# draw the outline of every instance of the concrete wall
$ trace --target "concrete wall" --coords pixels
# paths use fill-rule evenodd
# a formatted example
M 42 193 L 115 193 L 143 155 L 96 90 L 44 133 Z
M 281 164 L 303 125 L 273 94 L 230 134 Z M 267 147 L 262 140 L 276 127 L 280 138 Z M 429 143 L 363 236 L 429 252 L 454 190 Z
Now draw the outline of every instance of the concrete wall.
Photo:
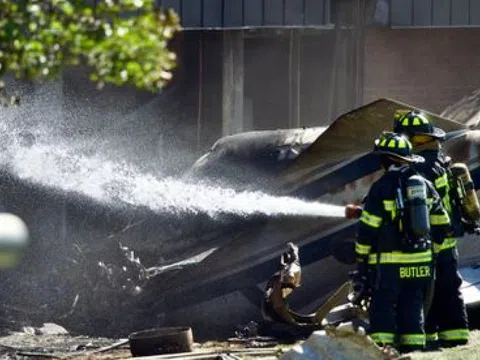
M 377 29 L 366 29 L 364 39 L 351 29 L 283 32 L 249 33 L 244 38 L 243 131 L 327 125 L 339 114 L 381 97 L 390 97 L 435 112 L 440 112 L 447 106 L 480 87 L 480 48 L 477 44 L 480 37 L 480 29 Z M 126 156 L 120 149 L 127 143 L 126 153 L 136 162 L 148 167 L 177 170 L 187 167 L 222 135 L 223 68 L 224 42 L 223 31 L 194 31 L 182 33 L 172 45 L 179 57 L 179 64 L 172 83 L 157 96 L 129 89 L 109 86 L 99 92 L 87 79 L 86 69 L 76 69 L 66 72 L 62 84 L 35 87 L 33 98 L 25 98 L 24 105 L 32 101 L 31 111 L 25 116 L 30 122 L 54 122 L 56 130 L 64 135 L 79 127 L 74 136 L 87 136 L 92 133 L 114 136 L 118 144 L 114 157 Z M 182 164 L 169 160 L 171 151 L 185 153 Z M 127 139 L 133 136 L 137 139 L 133 143 Z M 52 91 L 58 93 L 53 102 Z
M 480 87 L 480 48 L 477 43 L 480 36 L 480 29 L 370 29 L 366 31 L 365 44 L 364 100 L 365 104 L 380 97 L 390 97 L 435 112 L 440 113 L 447 106 Z
M 258 33 L 245 39 L 244 82 L 245 110 L 243 114 L 247 117 L 245 130 L 259 130 L 283 128 L 321 126 L 327 125 L 337 116 L 361 103 L 356 84 L 359 79 L 358 65 L 363 68 L 363 61 L 357 50 L 358 40 L 351 30 L 319 30 L 304 32 L 297 30 L 280 32 L 276 34 Z

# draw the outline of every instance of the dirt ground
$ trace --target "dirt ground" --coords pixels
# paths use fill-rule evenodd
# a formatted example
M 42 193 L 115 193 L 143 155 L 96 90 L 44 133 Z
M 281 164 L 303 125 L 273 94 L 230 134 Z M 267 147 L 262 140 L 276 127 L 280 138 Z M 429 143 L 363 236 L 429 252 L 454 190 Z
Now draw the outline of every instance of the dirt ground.
M 450 349 L 445 349 L 437 351 L 426 352 L 422 353 L 415 353 L 411 355 L 412 360 L 476 360 L 480 359 L 480 330 L 471 331 L 469 344 Z
M 215 342 L 198 343 L 194 344 L 194 353 L 198 355 L 204 355 L 206 359 L 223 359 L 227 360 L 252 359 L 273 360 L 278 358 L 281 354 L 289 349 L 291 345 L 271 344 L 253 344 L 249 343 L 237 344 L 229 342 Z M 89 354 L 79 355 L 69 359 L 76 360 L 108 360 L 133 359 L 128 344 L 121 348 L 107 353 L 87 355 Z M 155 359 L 155 357 L 137 357 L 134 359 Z M 222 353 L 224 357 L 221 357 Z M 181 356 L 177 359 L 181 359 Z
M 7 359 L 38 359 L 105 360 L 133 359 L 127 339 L 92 338 L 84 336 L 71 336 L 67 334 L 39 334 L 27 329 L 26 332 L 15 332 L 0 338 L 0 360 Z M 234 341 L 194 343 L 194 352 L 187 355 L 193 356 L 193 354 L 204 355 L 201 359 L 217 359 L 221 353 L 225 355 L 222 359 L 261 359 L 266 360 L 277 359 L 284 351 L 288 351 L 291 345 L 282 345 L 267 339 L 261 340 L 244 341 L 238 340 Z M 176 354 L 175 358 L 180 359 L 187 357 Z M 115 349 L 108 349 L 114 345 Z M 135 357 L 140 360 L 145 358 Z M 123 342 L 123 345 L 115 346 Z M 150 359 L 155 357 L 144 357 Z
M 71 336 L 67 334 L 50 335 L 46 334 L 36 334 L 28 330 L 24 332 L 17 332 L 0 338 L 0 360 L 9 359 L 60 359 L 83 360 L 109 360 L 132 359 L 128 343 L 123 339 L 92 338 L 83 336 Z M 252 359 L 272 360 L 278 358 L 282 353 L 286 352 L 291 348 L 291 344 L 280 344 L 270 341 L 238 341 L 231 342 L 216 342 L 194 343 L 194 353 L 198 357 L 176 355 L 175 359 L 191 358 L 192 360 L 201 359 L 243 360 Z M 471 339 L 468 345 L 455 348 L 437 351 L 411 354 L 411 360 L 434 360 L 480 359 L 480 331 L 476 330 L 471 332 Z M 122 342 L 126 343 L 113 349 L 108 350 L 109 346 Z M 138 358 L 135 359 L 156 359 L 166 358 L 163 356 Z

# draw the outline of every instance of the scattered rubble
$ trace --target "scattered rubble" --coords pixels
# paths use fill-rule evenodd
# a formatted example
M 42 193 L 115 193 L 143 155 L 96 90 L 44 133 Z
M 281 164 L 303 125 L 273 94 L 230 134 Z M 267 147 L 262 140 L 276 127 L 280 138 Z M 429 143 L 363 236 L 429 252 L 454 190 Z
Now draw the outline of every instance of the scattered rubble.
M 315 360 L 340 359 L 391 360 L 409 359 L 409 357 L 403 357 L 393 348 L 380 348 L 365 334 L 365 330 L 361 327 L 356 328 L 351 321 L 329 329 L 314 332 L 306 341 L 301 344 L 293 346 L 291 350 L 280 357 L 280 360 L 306 360 L 317 359 Z
M 432 352 L 417 352 L 401 357 L 392 349 L 388 349 L 391 354 L 383 352 L 369 341 L 362 331 L 347 323 L 335 329 L 314 332 L 311 337 L 305 341 L 292 344 L 279 343 L 267 338 L 233 339 L 227 342 L 210 341 L 203 343 L 194 343 L 193 351 L 186 353 L 168 354 L 145 357 L 132 357 L 127 339 L 94 338 L 83 336 L 76 336 L 65 334 L 52 335 L 42 334 L 34 335 L 23 332 L 16 332 L 0 338 L 0 359 L 31 360 L 51 359 L 74 360 L 122 360 L 126 359 L 149 360 L 204 360 L 208 359 L 225 360 L 272 360 L 276 359 L 291 360 L 306 360 L 307 351 L 311 351 L 308 360 L 316 359 L 322 360 L 321 351 L 332 351 L 333 355 L 328 359 L 368 359 L 383 360 L 387 359 L 404 360 L 410 358 L 414 360 L 440 360 L 480 358 L 480 332 L 472 331 L 470 344 L 456 348 Z M 269 347 L 255 347 L 255 341 L 265 344 L 269 343 Z M 304 353 L 300 353 L 299 349 L 303 349 Z
M 125 339 L 118 340 L 103 338 L 94 338 L 86 336 L 74 336 L 69 334 L 63 327 L 51 323 L 47 323 L 38 328 L 29 326 L 24 328 L 24 332 L 13 332 L 0 338 L 0 358 L 2 359 L 6 357 L 15 359 L 20 357 L 51 358 L 56 358 L 63 359 L 82 355 L 91 354 L 108 351 L 112 349 L 117 348 L 128 343 Z

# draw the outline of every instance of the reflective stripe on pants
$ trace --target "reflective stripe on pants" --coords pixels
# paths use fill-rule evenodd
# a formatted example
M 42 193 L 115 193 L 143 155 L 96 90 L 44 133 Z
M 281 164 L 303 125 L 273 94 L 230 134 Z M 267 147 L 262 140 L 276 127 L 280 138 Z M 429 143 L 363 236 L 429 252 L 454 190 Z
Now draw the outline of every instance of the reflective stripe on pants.
M 426 337 L 425 334 L 418 333 L 420 334 L 404 334 L 400 335 L 399 340 L 399 344 L 402 345 L 421 345 L 419 346 L 425 345 L 426 341 Z
M 373 333 L 369 334 L 369 335 L 375 343 L 380 344 L 393 344 L 395 339 L 395 335 L 394 333 L 376 332 L 378 333 Z
M 469 336 L 469 330 L 467 329 L 452 329 L 454 330 L 449 330 L 438 332 L 438 336 L 440 340 L 452 341 L 461 340 L 468 340 Z

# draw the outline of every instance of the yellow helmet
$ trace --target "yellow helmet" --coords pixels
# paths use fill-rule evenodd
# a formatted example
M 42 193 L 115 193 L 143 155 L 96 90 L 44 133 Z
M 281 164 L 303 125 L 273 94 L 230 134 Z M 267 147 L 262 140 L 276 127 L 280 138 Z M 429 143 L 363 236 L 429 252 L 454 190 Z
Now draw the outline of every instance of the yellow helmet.
M 422 112 L 414 110 L 407 112 L 403 112 L 399 111 L 395 114 L 394 127 L 393 131 L 396 133 L 404 134 L 411 138 L 413 136 L 417 135 L 421 135 L 428 136 L 440 140 L 444 140 L 446 135 L 445 131 L 439 128 L 434 126 L 427 116 Z
M 383 132 L 379 138 L 375 140 L 375 144 L 373 152 L 375 154 L 383 155 L 387 155 L 390 157 L 395 158 L 401 161 L 412 163 L 419 163 L 424 162 L 424 158 L 420 156 L 413 154 L 412 150 L 412 146 L 408 139 L 404 135 L 391 132 Z

